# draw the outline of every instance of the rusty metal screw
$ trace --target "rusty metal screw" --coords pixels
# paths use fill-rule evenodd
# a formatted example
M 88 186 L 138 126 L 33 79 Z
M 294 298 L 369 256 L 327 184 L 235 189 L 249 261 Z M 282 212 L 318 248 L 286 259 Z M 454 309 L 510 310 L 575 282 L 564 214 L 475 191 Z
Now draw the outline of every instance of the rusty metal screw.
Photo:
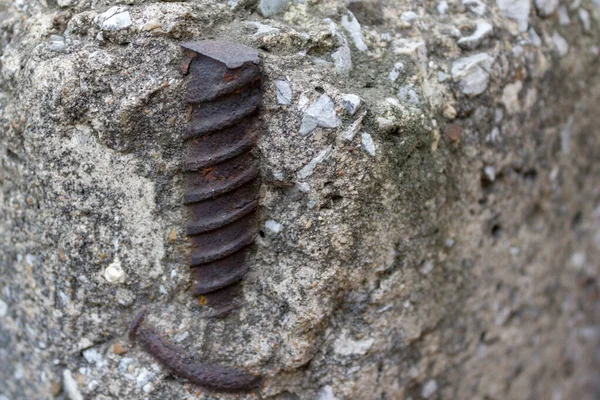
M 246 254 L 257 233 L 257 212 L 259 189 L 259 161 L 253 151 L 261 128 L 257 113 L 262 98 L 260 60 L 256 51 L 240 44 L 220 41 L 201 41 L 182 44 L 187 56 L 184 71 L 189 74 L 187 101 L 191 108 L 191 118 L 185 132 L 186 148 L 183 166 L 186 183 L 184 200 L 191 217 L 186 230 L 192 244 L 191 262 L 194 294 L 201 296 L 201 304 L 210 306 L 213 316 L 222 316 L 234 308 L 240 287 L 239 283 L 248 270 Z M 142 310 L 133 320 L 129 329 L 130 341 L 139 341 L 146 351 L 177 375 L 208 389 L 221 392 L 242 392 L 260 389 L 262 378 L 240 370 L 192 361 L 182 356 L 173 344 L 165 340 L 151 327 L 144 323 L 146 311 Z
M 200 303 L 211 308 L 214 315 L 221 315 L 233 309 L 239 294 L 239 283 L 248 270 L 246 255 L 249 245 L 254 241 L 258 228 L 256 211 L 258 203 L 259 179 L 259 161 L 252 150 L 256 143 L 261 127 L 257 112 L 262 99 L 260 61 L 257 51 L 236 43 L 221 41 L 202 41 L 182 44 L 190 61 L 186 69 L 189 75 L 187 101 L 191 108 L 191 118 L 185 131 L 186 149 L 183 166 L 186 176 L 186 186 L 184 200 L 191 218 L 187 226 L 187 233 L 192 244 L 191 264 L 194 294 L 200 296 Z

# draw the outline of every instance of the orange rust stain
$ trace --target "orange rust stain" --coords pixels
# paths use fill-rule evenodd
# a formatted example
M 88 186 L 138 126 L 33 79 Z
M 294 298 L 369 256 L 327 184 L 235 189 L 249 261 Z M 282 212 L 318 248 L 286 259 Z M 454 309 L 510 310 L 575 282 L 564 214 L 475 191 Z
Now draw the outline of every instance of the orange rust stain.
M 518 70 L 517 68 L 516 75 L 516 80 L 521 81 L 523 78 L 523 72 L 521 68 L 519 68 Z
M 128 351 L 129 350 L 120 344 L 122 343 L 116 342 L 113 347 L 113 353 L 120 355 L 126 354 Z
M 224 78 L 223 78 L 225 82 L 230 82 L 236 80 L 239 76 L 239 74 L 235 73 L 226 72 L 224 75 Z
M 444 129 L 444 133 L 446 137 L 450 139 L 452 142 L 456 142 L 460 141 L 463 131 L 463 129 L 460 125 L 456 124 L 451 124 Z

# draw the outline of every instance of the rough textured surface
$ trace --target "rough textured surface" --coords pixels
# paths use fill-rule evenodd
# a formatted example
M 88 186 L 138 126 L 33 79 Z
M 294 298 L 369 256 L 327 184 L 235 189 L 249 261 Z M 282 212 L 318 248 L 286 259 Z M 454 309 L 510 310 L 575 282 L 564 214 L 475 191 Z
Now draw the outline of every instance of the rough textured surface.
M 163 3 L 133 1 L 111 8 L 111 2 L 94 0 L 22 1 L 0 3 L 2 42 L 0 97 L 0 345 L 0 395 L 10 399 L 125 399 L 240 398 L 304 399 L 383 398 L 594 399 L 599 395 L 600 275 L 600 143 L 599 4 L 585 0 L 567 4 L 568 25 L 535 10 L 554 10 L 553 2 L 503 1 L 392 2 L 375 0 L 290 2 L 282 12 L 263 19 L 254 1 Z M 183 220 L 182 140 L 186 123 L 185 80 L 179 69 L 184 56 L 178 43 L 195 39 L 230 39 L 258 49 L 265 66 L 264 132 L 260 141 L 262 180 L 259 217 L 266 225 L 248 262 L 252 266 L 243 286 L 245 306 L 222 320 L 199 319 L 198 304 L 192 301 Z M 150 324 L 196 359 L 242 369 L 266 377 L 262 392 L 238 397 L 209 395 L 172 376 L 141 351 L 127 346 L 127 324 L 141 306 L 150 307 Z M 312 121 L 335 121 L 301 136 L 300 128 L 308 109 L 324 95 L 331 99 L 336 116 L 311 110 Z M 350 93 L 362 99 L 356 115 L 345 112 L 344 97 Z M 287 82 L 283 100 L 278 98 L 277 81 Z M 476 61 L 453 73 L 454 66 L 475 56 Z M 483 22 L 492 25 L 491 33 L 476 32 Z

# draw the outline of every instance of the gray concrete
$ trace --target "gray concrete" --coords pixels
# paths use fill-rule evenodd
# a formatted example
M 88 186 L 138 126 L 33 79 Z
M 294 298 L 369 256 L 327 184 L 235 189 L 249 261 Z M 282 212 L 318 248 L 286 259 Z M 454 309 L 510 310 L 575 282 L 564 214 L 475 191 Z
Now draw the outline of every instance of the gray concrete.
M 470 2 L 296 1 L 270 19 L 259 15 L 255 2 L 130 2 L 110 11 L 112 4 L 95 0 L 21 1 L 0 4 L 2 39 L 0 99 L 0 399 L 464 399 L 595 399 L 600 393 L 598 347 L 600 343 L 600 164 L 599 8 L 587 0 L 565 5 L 570 24 L 535 13 L 544 6 L 520 1 Z M 198 319 L 198 303 L 191 297 L 183 223 L 181 162 L 182 130 L 186 122 L 185 77 L 180 74 L 181 41 L 205 38 L 231 39 L 259 49 L 265 65 L 264 133 L 259 144 L 262 160 L 261 219 L 266 224 L 251 256 L 242 309 L 222 320 Z M 267 377 L 261 393 L 240 396 L 207 394 L 172 376 L 126 338 L 127 323 L 142 306 L 148 306 L 152 324 L 194 358 L 246 369 Z M 302 120 L 323 121 L 313 106 L 323 95 L 332 100 L 324 122 L 301 135 Z M 353 115 L 345 110 L 348 94 L 360 98 L 360 109 Z M 477 26 L 493 26 L 479 37 Z

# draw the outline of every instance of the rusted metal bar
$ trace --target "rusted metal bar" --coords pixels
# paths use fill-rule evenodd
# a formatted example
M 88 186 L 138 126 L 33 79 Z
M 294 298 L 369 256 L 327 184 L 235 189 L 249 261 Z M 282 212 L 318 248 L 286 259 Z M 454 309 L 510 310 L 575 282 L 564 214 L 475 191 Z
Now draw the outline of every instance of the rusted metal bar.
M 196 362 L 187 357 L 182 356 L 177 348 L 171 343 L 162 338 L 152 327 L 145 323 L 146 310 L 144 309 L 136 315 L 130 325 L 129 332 L 129 339 L 133 342 L 138 341 L 145 350 L 166 367 L 172 371 L 178 376 L 186 379 L 192 383 L 207 389 L 218 392 L 228 392 L 235 393 L 252 391 L 261 387 L 261 378 L 251 374 L 236 369 L 223 367 L 218 365 Z
M 260 60 L 257 51 L 239 44 L 223 41 L 201 41 L 182 44 L 186 52 L 188 80 L 187 102 L 191 108 L 191 117 L 184 134 L 186 152 L 183 163 L 186 184 L 184 199 L 190 218 L 186 230 L 192 245 L 191 262 L 194 294 L 200 296 L 200 304 L 210 309 L 209 315 L 222 316 L 237 306 L 240 290 L 239 283 L 248 270 L 246 259 L 249 246 L 253 243 L 258 229 L 257 210 L 260 181 L 259 172 L 259 161 L 253 149 L 261 131 L 261 124 L 257 115 L 262 97 Z

